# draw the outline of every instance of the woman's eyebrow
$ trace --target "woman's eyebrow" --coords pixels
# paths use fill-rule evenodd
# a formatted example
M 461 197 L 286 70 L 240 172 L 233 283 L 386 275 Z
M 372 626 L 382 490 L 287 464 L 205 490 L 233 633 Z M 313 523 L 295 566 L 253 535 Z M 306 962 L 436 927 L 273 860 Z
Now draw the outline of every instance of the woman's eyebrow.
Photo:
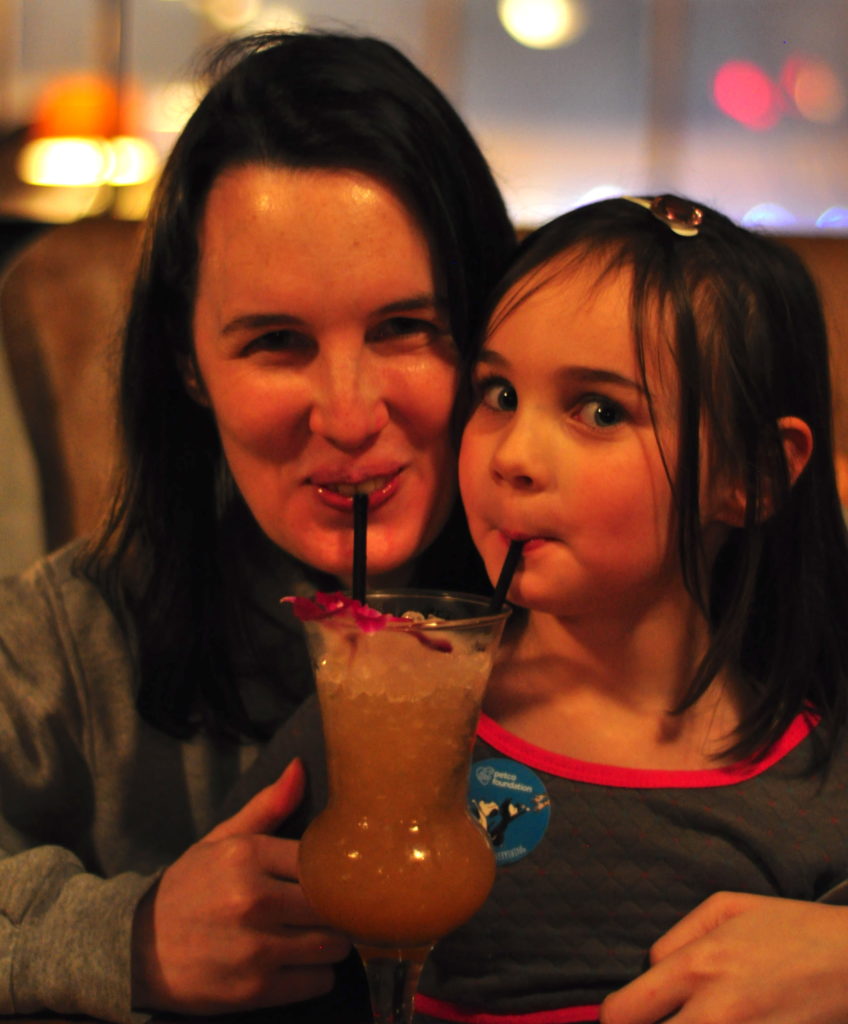
M 253 330 L 266 328 L 274 326 L 279 327 L 283 326 L 298 327 L 305 327 L 305 322 L 299 318 L 289 314 L 281 312 L 277 313 L 258 313 L 236 316 L 225 324 L 221 334 L 226 335 L 247 329 Z
M 423 293 L 416 295 L 399 299 L 386 304 L 375 310 L 376 314 L 383 314 L 406 311 L 421 310 L 431 310 L 435 312 L 440 312 L 445 308 L 446 304 L 442 298 L 430 293 Z
M 252 313 L 236 316 L 225 324 L 221 333 L 227 335 L 243 330 L 253 330 L 287 326 L 302 328 L 307 326 L 306 321 L 294 315 L 283 312 L 269 312 L 265 313 Z M 447 305 L 433 294 L 421 293 L 393 301 L 375 309 L 373 315 L 380 316 L 400 312 L 429 311 L 442 316 Z

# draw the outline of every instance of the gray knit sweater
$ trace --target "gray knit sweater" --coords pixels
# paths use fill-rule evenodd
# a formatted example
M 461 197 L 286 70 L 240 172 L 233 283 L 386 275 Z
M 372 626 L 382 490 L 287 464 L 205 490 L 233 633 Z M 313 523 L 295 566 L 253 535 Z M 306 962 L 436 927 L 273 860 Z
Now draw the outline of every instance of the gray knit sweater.
M 122 1023 L 142 1018 L 132 1010 L 130 959 L 131 924 L 137 903 L 164 867 L 209 829 L 223 796 L 256 754 L 256 746 L 216 743 L 203 736 L 183 742 L 154 729 L 139 718 L 134 705 L 134 675 L 127 641 L 97 588 L 72 572 L 73 547 L 46 558 L 22 575 L 0 581 L 0 1015 L 51 1010 L 62 1014 L 79 1013 Z M 291 664 L 281 657 L 279 679 L 251 679 L 245 699 L 270 719 L 283 720 L 310 684 L 297 637 L 277 635 L 282 657 L 290 646 Z M 294 588 L 292 580 L 280 583 L 279 595 Z

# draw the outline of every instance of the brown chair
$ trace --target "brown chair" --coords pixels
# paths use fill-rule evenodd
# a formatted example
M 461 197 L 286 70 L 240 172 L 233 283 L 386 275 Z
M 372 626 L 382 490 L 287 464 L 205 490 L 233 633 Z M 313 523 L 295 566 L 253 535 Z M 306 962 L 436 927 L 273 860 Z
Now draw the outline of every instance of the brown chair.
M 834 401 L 834 431 L 836 454 L 836 466 L 843 506 L 848 510 L 848 237 L 822 236 L 789 236 L 782 239 L 802 257 L 818 285 L 828 326 Z
M 94 528 L 107 504 L 115 451 L 115 388 L 118 338 L 138 253 L 141 230 L 137 223 L 104 219 L 90 219 L 48 229 L 14 256 L 0 288 L 0 332 L 27 434 L 35 456 L 41 492 L 46 546 L 49 551 Z

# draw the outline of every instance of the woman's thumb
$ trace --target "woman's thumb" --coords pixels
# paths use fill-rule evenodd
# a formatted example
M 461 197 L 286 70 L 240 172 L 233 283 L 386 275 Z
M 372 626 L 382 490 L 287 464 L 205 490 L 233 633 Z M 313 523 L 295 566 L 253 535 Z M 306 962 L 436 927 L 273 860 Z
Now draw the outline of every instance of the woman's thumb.
M 239 811 L 218 825 L 206 836 L 206 840 L 217 840 L 237 835 L 270 833 L 293 812 L 302 799 L 305 786 L 305 772 L 301 760 L 295 757 L 276 780 L 253 796 Z

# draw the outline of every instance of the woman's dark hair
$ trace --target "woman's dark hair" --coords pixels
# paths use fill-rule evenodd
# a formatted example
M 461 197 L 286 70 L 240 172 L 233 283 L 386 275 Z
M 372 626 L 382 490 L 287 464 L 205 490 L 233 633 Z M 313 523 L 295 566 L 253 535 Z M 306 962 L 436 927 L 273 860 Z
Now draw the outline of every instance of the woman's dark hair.
M 230 42 L 214 54 L 206 67 L 211 86 L 177 141 L 165 167 L 154 198 L 124 338 L 119 399 L 125 463 L 123 484 L 108 522 L 83 565 L 116 607 L 128 610 L 139 652 L 139 709 L 144 716 L 168 732 L 189 735 L 200 722 L 216 732 L 249 733 L 221 634 L 221 550 L 249 517 L 229 477 L 212 414 L 188 395 L 183 379 L 193 357 L 192 322 L 198 263 L 198 231 L 210 189 L 224 170 L 251 162 L 292 168 L 353 169 L 380 179 L 407 204 L 430 244 L 435 276 L 446 296 L 451 329 L 459 349 L 467 347 L 475 316 L 514 248 L 514 234 L 501 197 L 485 159 L 458 115 L 437 88 L 396 49 L 376 39 L 325 33 L 267 33 Z M 461 536 L 461 522 L 447 533 Z
M 678 711 L 693 705 L 725 665 L 739 672 L 750 688 L 748 710 L 727 753 L 758 757 L 780 738 L 797 713 L 810 709 L 821 717 L 819 758 L 829 757 L 845 725 L 848 702 L 848 543 L 835 479 L 828 346 L 822 311 L 815 285 L 799 256 L 777 241 L 741 228 L 720 213 L 675 197 L 665 197 L 664 209 L 701 210 L 704 217 L 695 237 L 678 236 L 666 221 L 629 199 L 606 200 L 564 214 L 526 238 L 488 305 L 499 320 L 540 286 L 572 266 L 598 265 L 598 278 L 621 269 L 632 274 L 631 317 L 644 386 L 650 395 L 645 368 L 658 339 L 672 351 L 680 382 L 678 464 L 667 467 L 674 492 L 680 561 L 688 589 L 702 606 L 711 624 L 712 642 Z M 707 579 L 702 579 L 703 552 L 699 488 L 703 469 L 711 479 L 733 480 L 744 493 L 744 522 L 731 529 Z M 791 487 L 777 419 L 798 416 L 811 428 L 815 447 L 805 470 Z

